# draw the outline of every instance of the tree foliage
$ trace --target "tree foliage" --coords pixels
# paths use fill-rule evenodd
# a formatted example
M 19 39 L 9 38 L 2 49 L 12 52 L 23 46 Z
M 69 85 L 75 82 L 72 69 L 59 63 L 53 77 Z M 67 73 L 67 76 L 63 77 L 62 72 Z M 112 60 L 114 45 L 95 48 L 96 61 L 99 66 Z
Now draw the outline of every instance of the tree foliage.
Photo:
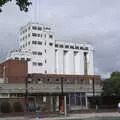
M 110 77 L 110 78 L 103 81 L 103 91 L 102 95 L 105 96 L 120 96 L 120 72 L 113 72 Z
M 28 11 L 28 7 L 32 4 L 30 1 L 31 0 L 14 0 L 16 1 L 16 5 L 18 5 L 21 11 L 23 11 L 27 12 Z M 6 3 L 14 1 L 12 0 L 0 0 L 0 12 L 2 12 L 2 8 Z

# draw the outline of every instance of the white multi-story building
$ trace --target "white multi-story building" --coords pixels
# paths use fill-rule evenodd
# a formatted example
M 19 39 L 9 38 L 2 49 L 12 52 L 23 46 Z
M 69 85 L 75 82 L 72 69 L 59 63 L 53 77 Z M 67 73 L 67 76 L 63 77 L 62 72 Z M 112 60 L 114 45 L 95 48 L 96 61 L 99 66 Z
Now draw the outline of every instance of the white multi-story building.
M 56 74 L 67 74 L 82 75 L 89 74 L 87 75 L 92 75 L 94 74 L 93 65 L 93 48 L 90 44 L 86 43 L 82 43 L 73 41 L 62 41 L 55 40 L 55 36 L 50 27 L 42 25 L 38 23 L 28 23 L 28 24 L 22 27 L 21 27 L 20 31 L 19 40 L 19 50 L 11 52 L 8 58 L 6 59 L 24 59 L 28 61 L 28 73 L 37 73 Z

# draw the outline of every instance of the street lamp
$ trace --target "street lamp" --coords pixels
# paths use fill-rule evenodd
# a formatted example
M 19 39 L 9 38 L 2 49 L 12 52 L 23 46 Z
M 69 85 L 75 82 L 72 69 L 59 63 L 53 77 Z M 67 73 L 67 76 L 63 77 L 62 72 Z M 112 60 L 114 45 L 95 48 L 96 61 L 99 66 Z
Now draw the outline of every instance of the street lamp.
M 31 83 L 32 81 L 31 75 L 27 75 L 27 77 L 25 79 L 25 112 L 28 112 L 28 83 Z

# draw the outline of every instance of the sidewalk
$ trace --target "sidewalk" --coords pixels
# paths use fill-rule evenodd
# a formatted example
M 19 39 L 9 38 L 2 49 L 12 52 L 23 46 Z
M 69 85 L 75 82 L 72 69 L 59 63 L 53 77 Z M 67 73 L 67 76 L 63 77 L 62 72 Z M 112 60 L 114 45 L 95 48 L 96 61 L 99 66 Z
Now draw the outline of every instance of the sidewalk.
M 88 118 L 103 117 L 120 117 L 120 113 L 116 112 L 106 112 L 104 113 L 88 113 L 80 114 L 82 113 L 78 114 L 70 114 L 66 117 L 62 116 L 56 117 L 40 118 L 34 118 L 30 119 L 28 118 L 24 118 L 24 116 L 22 117 L 12 117 L 0 118 L 0 120 L 69 120 L 67 119 L 72 120 L 79 119 L 77 120 L 82 119 Z
M 111 114 L 111 112 L 109 113 L 105 112 L 107 113 L 93 113 L 79 114 L 70 114 L 66 117 L 60 117 L 46 118 L 39 118 L 41 119 L 37 118 L 33 118 L 30 120 L 65 120 L 63 119 L 67 120 L 70 119 L 68 120 L 72 119 L 70 120 L 81 119 L 89 118 L 102 117 L 120 117 L 120 113 L 116 112 L 112 112 Z

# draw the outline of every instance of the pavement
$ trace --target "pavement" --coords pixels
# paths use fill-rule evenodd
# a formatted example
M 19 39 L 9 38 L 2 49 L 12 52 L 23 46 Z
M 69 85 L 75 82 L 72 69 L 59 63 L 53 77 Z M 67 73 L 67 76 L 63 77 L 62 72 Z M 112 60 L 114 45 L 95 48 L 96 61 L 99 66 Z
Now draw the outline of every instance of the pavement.
M 70 120 L 71 119 L 72 120 L 79 119 L 77 120 L 82 119 L 88 118 L 103 117 L 109 117 L 107 116 L 112 117 L 120 117 L 120 113 L 116 112 L 106 112 L 104 113 L 90 113 L 80 114 L 82 113 L 78 114 L 70 114 L 66 117 L 62 116 L 56 117 L 40 118 L 32 118 L 18 117 L 10 117 L 0 118 L 0 120 Z

